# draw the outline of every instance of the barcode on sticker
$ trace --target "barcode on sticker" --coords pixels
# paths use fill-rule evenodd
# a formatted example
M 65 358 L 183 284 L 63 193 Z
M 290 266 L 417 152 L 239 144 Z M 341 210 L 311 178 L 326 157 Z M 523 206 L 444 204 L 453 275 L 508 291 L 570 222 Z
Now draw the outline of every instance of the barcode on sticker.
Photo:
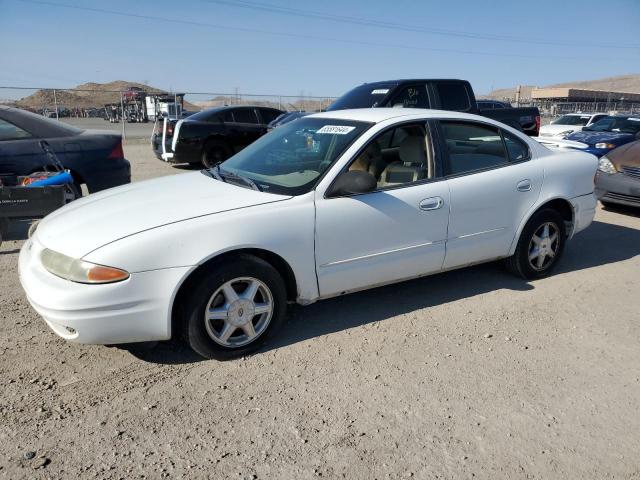
M 329 134 L 346 135 L 352 131 L 357 127 L 353 126 L 340 126 L 326 125 L 319 129 L 315 134 Z
M 371 92 L 372 95 L 380 95 L 387 94 L 389 91 L 389 89 L 376 89 Z

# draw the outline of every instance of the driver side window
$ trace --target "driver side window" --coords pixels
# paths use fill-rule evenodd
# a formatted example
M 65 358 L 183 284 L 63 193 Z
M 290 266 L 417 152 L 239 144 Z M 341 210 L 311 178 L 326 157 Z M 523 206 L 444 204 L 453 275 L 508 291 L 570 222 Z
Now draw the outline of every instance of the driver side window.
M 406 124 L 381 132 L 362 150 L 349 166 L 348 171 L 366 171 L 375 177 L 378 190 L 415 183 L 427 179 L 433 178 L 433 157 L 427 132 L 423 123 L 418 124 Z

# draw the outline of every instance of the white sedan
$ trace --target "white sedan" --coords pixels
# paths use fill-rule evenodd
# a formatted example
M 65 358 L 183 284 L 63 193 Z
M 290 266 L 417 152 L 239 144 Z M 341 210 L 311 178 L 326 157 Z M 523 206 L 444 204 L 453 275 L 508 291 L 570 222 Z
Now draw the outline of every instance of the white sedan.
M 575 113 L 571 114 L 566 114 L 556 119 L 549 124 L 545 125 L 540 128 L 540 137 L 546 138 L 563 139 L 572 133 L 582 130 L 585 126 L 590 126 L 594 123 L 609 115 L 605 113 L 588 113 L 584 114 Z
M 78 200 L 45 218 L 20 253 L 20 280 L 31 304 L 57 334 L 70 341 L 105 344 L 184 338 L 194 350 L 205 357 L 223 359 L 249 353 L 275 334 L 285 317 L 287 303 L 307 304 L 330 297 L 475 264 L 504 258 L 509 269 L 528 280 L 547 275 L 559 260 L 566 241 L 593 221 L 596 203 L 593 191 L 597 160 L 592 155 L 576 151 L 555 152 L 504 125 L 483 117 L 453 112 L 378 108 L 322 113 L 304 117 L 273 131 L 213 169 L 156 179 L 112 189 Z

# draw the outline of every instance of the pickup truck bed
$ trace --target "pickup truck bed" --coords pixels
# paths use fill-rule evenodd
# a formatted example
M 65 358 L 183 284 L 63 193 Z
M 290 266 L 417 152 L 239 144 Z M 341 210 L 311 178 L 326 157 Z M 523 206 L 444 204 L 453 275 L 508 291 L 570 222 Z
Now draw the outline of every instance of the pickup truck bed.
M 540 125 L 540 113 L 536 107 L 516 108 L 495 108 L 479 109 L 472 87 L 468 81 L 453 79 L 406 79 L 368 83 L 357 87 L 338 98 L 327 110 L 339 110 L 355 108 L 395 107 L 414 108 L 425 108 L 456 111 L 482 115 L 504 123 L 531 136 L 538 136 Z

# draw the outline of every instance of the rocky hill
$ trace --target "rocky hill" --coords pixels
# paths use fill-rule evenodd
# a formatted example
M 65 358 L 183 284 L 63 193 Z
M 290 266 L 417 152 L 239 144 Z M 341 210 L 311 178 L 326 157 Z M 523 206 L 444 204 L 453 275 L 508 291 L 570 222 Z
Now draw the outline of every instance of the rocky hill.
M 165 91 L 158 88 L 136 82 L 131 82 L 118 80 L 106 83 L 99 83 L 91 82 L 79 85 L 73 89 L 65 90 L 56 90 L 55 96 L 59 106 L 69 108 L 80 108 L 99 107 L 109 103 L 116 103 L 120 101 L 120 91 L 124 91 L 131 87 L 138 87 L 150 93 L 159 93 Z M 15 105 L 21 108 L 40 109 L 48 107 L 51 108 L 55 103 L 53 90 L 39 90 L 34 93 L 15 102 Z M 190 110 L 199 110 L 196 106 L 185 102 L 185 109 Z

